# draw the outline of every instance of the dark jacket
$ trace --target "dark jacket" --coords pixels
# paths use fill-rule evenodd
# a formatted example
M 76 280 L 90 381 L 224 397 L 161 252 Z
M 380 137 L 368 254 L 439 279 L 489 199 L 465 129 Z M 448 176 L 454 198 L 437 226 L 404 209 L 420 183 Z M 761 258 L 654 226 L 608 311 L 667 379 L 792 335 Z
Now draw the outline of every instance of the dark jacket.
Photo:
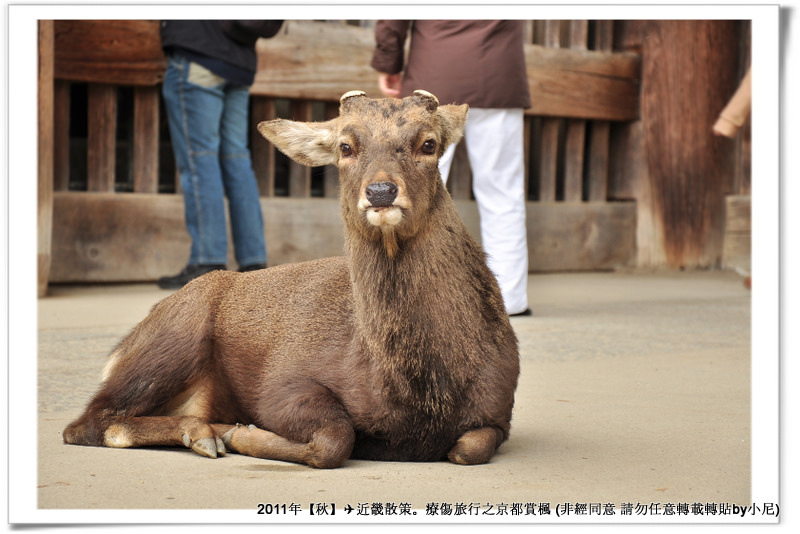
M 273 37 L 279 30 L 283 21 L 223 21 L 201 20 L 163 20 L 161 24 L 161 33 L 162 47 L 167 54 L 178 53 L 202 65 L 218 75 L 234 83 L 245 85 L 252 84 L 257 66 L 255 43 L 259 37 Z
M 377 22 L 375 29 L 376 45 L 371 65 L 377 71 L 392 74 L 404 71 L 404 45 L 410 27 L 411 35 L 409 56 L 403 77 L 402 96 L 407 96 L 417 89 L 423 89 L 435 94 L 441 103 L 465 103 L 478 108 L 530 108 L 530 100 L 523 47 L 523 21 L 449 20 L 382 20 Z

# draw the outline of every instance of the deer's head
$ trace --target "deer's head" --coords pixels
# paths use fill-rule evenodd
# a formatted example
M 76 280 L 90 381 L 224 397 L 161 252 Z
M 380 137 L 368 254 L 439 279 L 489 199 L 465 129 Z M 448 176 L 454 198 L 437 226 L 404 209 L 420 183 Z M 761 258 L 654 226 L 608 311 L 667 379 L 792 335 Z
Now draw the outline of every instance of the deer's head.
M 370 99 L 362 91 L 350 91 L 340 98 L 340 117 L 325 122 L 305 123 L 280 119 L 259 123 L 259 132 L 285 154 L 299 163 L 310 166 L 336 165 L 339 170 L 343 216 L 349 229 L 377 239 L 382 238 L 405 239 L 415 234 L 421 227 L 435 197 L 443 188 L 438 169 L 438 161 L 447 146 L 462 139 L 468 105 L 440 105 L 436 97 L 430 93 L 419 90 L 404 99 Z

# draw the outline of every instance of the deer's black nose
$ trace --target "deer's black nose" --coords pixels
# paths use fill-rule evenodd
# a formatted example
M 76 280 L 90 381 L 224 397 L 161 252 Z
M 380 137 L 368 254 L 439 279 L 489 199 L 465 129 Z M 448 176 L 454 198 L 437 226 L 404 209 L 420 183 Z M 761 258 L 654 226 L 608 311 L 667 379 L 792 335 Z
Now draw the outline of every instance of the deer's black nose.
M 373 207 L 388 207 L 392 205 L 397 196 L 398 191 L 396 183 L 385 181 L 373 183 L 367 186 L 365 191 L 366 197 L 370 202 Z

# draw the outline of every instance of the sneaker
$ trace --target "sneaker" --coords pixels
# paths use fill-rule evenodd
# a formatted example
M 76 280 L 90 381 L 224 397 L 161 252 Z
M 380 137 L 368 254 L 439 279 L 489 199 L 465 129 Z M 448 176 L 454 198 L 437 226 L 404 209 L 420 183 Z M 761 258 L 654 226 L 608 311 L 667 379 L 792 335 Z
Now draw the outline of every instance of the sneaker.
M 157 283 L 159 288 L 166 289 L 178 289 L 182 287 L 192 280 L 212 271 L 219 270 L 225 270 L 227 266 L 220 264 L 210 264 L 206 265 L 188 264 L 181 272 L 174 276 L 160 277 Z
M 525 317 L 532 316 L 533 314 L 530 308 L 527 308 L 521 312 L 515 313 L 513 314 L 509 314 L 509 317 Z
M 256 263 L 258 264 L 247 265 L 249 266 L 244 266 L 239 268 L 238 272 L 242 273 L 264 269 L 266 268 L 266 264 L 262 263 Z

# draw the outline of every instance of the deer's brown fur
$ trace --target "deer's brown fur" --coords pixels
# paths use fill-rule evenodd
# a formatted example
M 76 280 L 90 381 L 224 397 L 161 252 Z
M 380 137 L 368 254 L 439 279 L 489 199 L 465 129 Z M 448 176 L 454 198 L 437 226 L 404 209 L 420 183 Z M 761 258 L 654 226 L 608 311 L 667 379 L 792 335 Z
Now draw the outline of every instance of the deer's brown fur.
M 82 416 L 64 430 L 65 443 L 118 447 L 165 445 L 185 446 L 213 458 L 230 450 L 258 457 L 304 463 L 316 467 L 338 467 L 350 457 L 381 460 L 432 461 L 448 458 L 462 464 L 485 463 L 508 436 L 519 367 L 517 341 L 510 325 L 495 278 L 487 268 L 484 253 L 469 236 L 438 174 L 437 163 L 445 147 L 461 138 L 467 106 L 439 105 L 434 96 L 421 90 L 409 98 L 372 100 L 358 92 L 343 95 L 338 118 L 318 124 L 278 120 L 260 123 L 259 131 L 294 160 L 307 165 L 338 165 L 347 255 L 247 273 L 215 271 L 194 281 L 161 302 L 114 350 L 104 373 L 104 382 Z M 376 208 L 368 198 L 376 183 L 389 184 L 396 197 Z

